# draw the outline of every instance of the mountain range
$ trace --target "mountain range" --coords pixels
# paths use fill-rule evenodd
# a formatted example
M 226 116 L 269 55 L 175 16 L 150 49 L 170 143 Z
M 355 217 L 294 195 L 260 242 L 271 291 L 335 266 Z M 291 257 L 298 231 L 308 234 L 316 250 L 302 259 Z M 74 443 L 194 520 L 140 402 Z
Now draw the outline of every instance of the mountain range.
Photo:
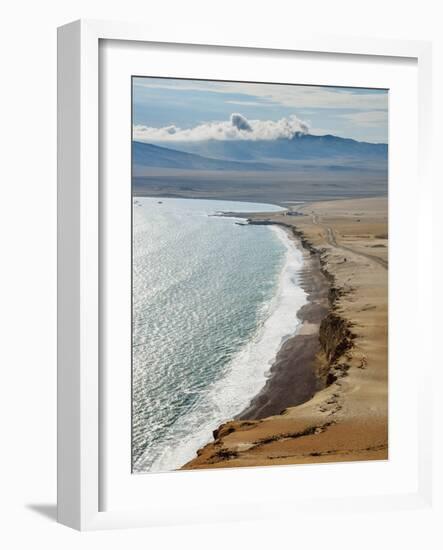
M 271 140 L 215 140 L 178 142 L 156 143 L 132 142 L 132 187 L 134 195 L 147 196 L 193 198 L 220 199 L 284 204 L 288 201 L 325 200 L 336 198 L 382 196 L 387 194 L 388 166 L 388 145 L 368 143 L 331 135 L 296 134 L 291 138 L 282 138 Z
M 296 170 L 301 164 L 305 167 L 317 167 L 321 166 L 332 169 L 361 169 L 378 167 L 382 169 L 386 168 L 388 149 L 387 144 L 362 142 L 332 135 L 321 136 L 297 133 L 290 139 L 283 138 L 272 140 L 216 140 L 177 142 L 171 147 L 153 143 L 133 142 L 133 168 L 136 175 L 145 175 L 150 168 L 163 168 L 187 170 L 242 171 Z

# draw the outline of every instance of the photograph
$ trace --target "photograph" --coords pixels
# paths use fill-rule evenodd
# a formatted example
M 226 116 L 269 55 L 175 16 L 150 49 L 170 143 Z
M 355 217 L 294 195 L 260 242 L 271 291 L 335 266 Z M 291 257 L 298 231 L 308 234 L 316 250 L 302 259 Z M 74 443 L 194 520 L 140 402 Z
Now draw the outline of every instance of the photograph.
M 131 466 L 133 475 L 188 470 L 388 460 L 388 142 L 389 90 L 308 84 L 200 80 L 134 75 L 131 80 L 131 143 L 132 259 Z

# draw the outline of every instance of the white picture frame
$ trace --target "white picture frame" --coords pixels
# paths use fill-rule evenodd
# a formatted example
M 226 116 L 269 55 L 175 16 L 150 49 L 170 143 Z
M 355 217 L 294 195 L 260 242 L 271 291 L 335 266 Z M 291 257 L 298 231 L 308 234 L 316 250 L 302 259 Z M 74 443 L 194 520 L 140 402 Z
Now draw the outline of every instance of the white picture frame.
M 192 508 L 174 506 L 136 508 L 123 506 L 103 512 L 100 505 L 101 456 L 100 355 L 100 231 L 99 214 L 102 207 L 99 182 L 99 158 L 100 150 L 99 103 L 100 41 L 105 40 L 183 45 L 193 44 L 204 50 L 214 46 L 228 48 L 231 54 L 245 49 L 297 52 L 326 53 L 351 56 L 383 56 L 395 59 L 410 58 L 416 61 L 418 68 L 418 165 L 420 212 L 432 199 L 432 184 L 429 171 L 431 112 L 431 45 L 425 42 L 396 41 L 333 37 L 317 37 L 298 33 L 294 38 L 283 37 L 279 40 L 243 36 L 226 44 L 221 30 L 219 36 L 205 36 L 204 28 L 199 36 L 188 37 L 185 30 L 168 36 L 152 27 L 113 22 L 79 21 L 60 27 L 58 35 L 58 183 L 59 187 L 58 204 L 58 521 L 80 530 L 146 526 L 240 519 L 254 519 L 269 513 L 265 501 L 249 501 L 247 511 L 240 498 L 239 505 Z M 357 506 L 368 511 L 385 509 L 426 507 L 431 505 L 432 486 L 430 417 L 432 405 L 424 392 L 425 380 L 429 386 L 431 362 L 423 361 L 417 392 L 418 406 L 418 475 L 414 490 L 400 491 L 379 495 L 360 494 L 338 498 L 319 496 L 291 503 L 307 512 L 332 505 L 344 512 Z M 151 501 L 166 479 L 159 477 L 152 483 Z M 198 491 L 199 471 L 179 474 L 189 476 Z M 421 232 L 432 223 L 422 215 L 417 223 Z M 238 471 L 221 474 L 240 477 L 250 474 Z M 287 468 L 279 471 L 282 479 L 290 474 Z M 421 251 L 422 257 L 432 252 L 425 246 Z M 253 475 L 263 475 L 257 469 Z

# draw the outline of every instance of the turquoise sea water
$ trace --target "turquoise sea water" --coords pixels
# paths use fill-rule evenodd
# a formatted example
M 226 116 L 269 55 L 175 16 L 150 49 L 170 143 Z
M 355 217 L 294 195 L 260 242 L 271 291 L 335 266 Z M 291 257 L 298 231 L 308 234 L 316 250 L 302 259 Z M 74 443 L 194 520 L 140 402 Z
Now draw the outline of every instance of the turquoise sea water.
M 213 430 L 242 411 L 265 384 L 268 371 L 284 338 L 295 332 L 298 322 L 296 313 L 306 300 L 305 292 L 297 284 L 303 257 L 282 229 L 270 226 L 239 226 L 236 219 L 212 216 L 219 211 L 276 211 L 279 207 L 261 204 L 183 199 L 136 198 L 133 204 L 133 397 L 132 453 L 134 473 L 175 470 L 194 457 L 197 449 L 211 440 Z

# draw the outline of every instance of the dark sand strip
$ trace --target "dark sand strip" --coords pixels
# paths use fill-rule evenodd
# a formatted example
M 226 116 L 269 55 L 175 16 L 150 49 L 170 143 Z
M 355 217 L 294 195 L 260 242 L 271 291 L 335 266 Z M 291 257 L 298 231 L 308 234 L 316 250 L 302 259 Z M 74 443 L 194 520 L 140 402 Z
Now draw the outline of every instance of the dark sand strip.
M 315 361 L 316 354 L 320 351 L 319 332 L 320 321 L 326 316 L 328 309 L 328 294 L 329 284 L 321 270 L 318 255 L 310 253 L 303 248 L 304 262 L 300 278 L 300 284 L 308 296 L 308 303 L 299 310 L 298 317 L 302 322 L 299 326 L 295 335 L 284 342 L 270 370 L 270 377 L 259 394 L 252 400 L 250 404 L 237 418 L 255 420 L 279 414 L 286 408 L 298 405 L 307 401 L 320 389 L 320 382 L 316 376 Z M 296 239 L 289 230 L 291 238 Z M 302 246 L 296 241 L 296 246 Z

